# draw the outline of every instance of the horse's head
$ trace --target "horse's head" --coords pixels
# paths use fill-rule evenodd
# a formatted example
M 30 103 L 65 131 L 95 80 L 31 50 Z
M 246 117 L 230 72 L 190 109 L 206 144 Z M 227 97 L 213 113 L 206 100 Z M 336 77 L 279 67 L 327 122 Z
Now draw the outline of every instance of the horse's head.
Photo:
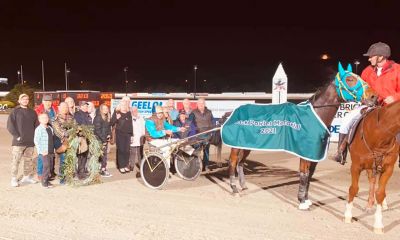
M 361 99 L 362 104 L 370 106 L 376 106 L 378 103 L 378 97 L 377 93 L 372 89 L 373 88 L 367 87 L 364 92 L 364 94 L 362 100 Z
M 368 86 L 361 78 L 360 76 L 352 72 L 352 68 L 349 63 L 346 71 L 343 67 L 339 61 L 338 68 L 338 72 L 335 78 L 335 84 L 337 93 L 343 100 L 348 101 L 362 101 L 364 93 Z

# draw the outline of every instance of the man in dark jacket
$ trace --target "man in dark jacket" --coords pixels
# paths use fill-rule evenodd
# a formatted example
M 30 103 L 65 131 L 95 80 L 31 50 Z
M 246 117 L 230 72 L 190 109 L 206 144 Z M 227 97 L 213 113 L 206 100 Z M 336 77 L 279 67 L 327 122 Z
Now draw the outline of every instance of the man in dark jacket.
M 211 129 L 215 125 L 213 122 L 213 117 L 212 113 L 205 105 L 205 99 L 203 98 L 199 98 L 197 104 L 197 109 L 193 110 L 191 114 L 198 132 L 200 133 Z M 203 169 L 204 171 L 208 171 L 209 159 L 209 152 L 210 144 L 206 143 L 204 150 L 203 165 Z M 208 140 L 211 135 L 209 134 L 205 134 L 201 137 L 205 137 L 203 138 Z
M 187 130 L 183 132 L 175 132 L 174 134 L 174 138 L 178 138 L 181 139 L 192 136 L 196 134 L 196 127 L 193 121 L 192 121 L 188 119 L 187 120 L 186 111 L 183 109 L 179 111 L 179 113 L 178 118 L 174 121 L 173 125 L 179 127 L 185 127 Z
M 80 105 L 80 110 L 75 113 L 74 116 L 74 117 L 76 121 L 79 125 L 92 125 L 93 120 L 92 120 L 90 115 L 88 111 L 88 106 L 89 106 L 88 102 L 83 101 Z
M 34 110 L 28 108 L 29 100 L 29 96 L 26 94 L 21 94 L 18 101 L 20 105 L 13 110 L 9 116 L 7 123 L 7 128 L 10 133 L 13 137 L 12 146 L 12 163 L 11 176 L 12 174 L 11 185 L 13 187 L 18 187 L 19 185 L 17 178 L 18 178 L 18 170 L 21 159 L 23 160 L 24 168 L 24 176 L 21 181 L 21 183 L 38 183 L 32 178 L 33 170 L 33 159 L 32 159 L 34 148 L 34 133 L 35 129 L 38 124 L 37 116 Z

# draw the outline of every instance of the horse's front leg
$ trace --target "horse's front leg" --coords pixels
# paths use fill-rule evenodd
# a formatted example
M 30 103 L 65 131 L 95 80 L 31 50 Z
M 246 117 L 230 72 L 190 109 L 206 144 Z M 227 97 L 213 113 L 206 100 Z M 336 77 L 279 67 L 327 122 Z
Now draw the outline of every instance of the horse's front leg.
M 366 212 L 370 212 L 373 208 L 375 201 L 375 188 L 376 178 L 373 174 L 373 173 L 372 169 L 366 169 L 369 183 L 369 192 L 368 201 L 367 205 L 365 209 Z
M 305 210 L 309 209 L 310 206 L 308 202 L 306 202 L 307 193 L 309 180 L 309 173 L 311 162 L 303 159 L 300 159 L 300 163 L 299 170 L 300 174 L 298 195 L 298 199 L 300 203 L 298 207 L 301 210 Z
M 239 180 L 240 185 L 242 189 L 243 190 L 247 190 L 248 188 L 246 184 L 244 172 L 244 163 L 250 153 L 250 150 L 243 150 L 243 155 L 241 158 L 239 154 L 239 162 L 237 168 Z
M 348 201 L 346 204 L 346 209 L 344 215 L 344 219 L 345 223 L 351 223 L 352 219 L 352 215 L 353 201 L 359 190 L 359 179 L 361 171 L 361 169 L 358 165 L 354 163 L 358 161 L 353 160 L 352 158 L 351 172 L 351 176 L 352 182 L 350 187 L 349 188 L 349 192 Z
M 230 182 L 230 186 L 234 194 L 235 193 L 239 193 L 239 192 L 236 186 L 236 180 L 235 173 L 236 167 L 238 162 L 239 154 L 241 150 L 233 148 L 231 149 L 230 158 L 230 163 L 228 171 L 229 173 Z
M 383 233 L 383 229 L 384 227 L 382 219 L 383 219 L 382 212 L 382 206 L 384 201 L 386 197 L 386 186 L 393 172 L 394 164 L 389 166 L 385 169 L 385 170 L 381 175 L 379 179 L 379 183 L 378 188 L 376 192 L 376 196 L 377 206 L 376 211 L 374 216 L 375 220 L 374 225 L 374 232 L 378 234 L 382 234 Z

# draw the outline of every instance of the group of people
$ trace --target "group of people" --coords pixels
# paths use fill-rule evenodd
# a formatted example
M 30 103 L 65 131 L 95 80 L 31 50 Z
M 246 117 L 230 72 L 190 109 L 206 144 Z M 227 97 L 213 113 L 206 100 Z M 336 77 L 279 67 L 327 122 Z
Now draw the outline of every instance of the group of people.
M 184 99 L 182 109 L 176 109 L 174 99 L 169 99 L 165 106 L 155 106 L 153 115 L 145 119 L 138 113 L 138 109 L 134 106 L 131 107 L 129 112 L 130 98 L 124 97 L 114 112 L 111 119 L 111 125 L 115 126 L 116 149 L 117 153 L 116 157 L 117 167 L 120 172 L 124 174 L 133 170 L 134 166 L 139 165 L 143 155 L 143 145 L 146 141 L 151 143 L 151 141 L 169 138 L 177 138 L 182 139 L 210 129 L 215 126 L 213 116 L 210 110 L 206 108 L 205 98 L 199 98 L 196 103 L 197 107 L 194 109 L 191 108 L 191 103 L 189 99 Z M 209 158 L 209 144 L 205 144 L 203 162 L 203 170 L 208 172 Z
M 7 123 L 7 129 L 13 137 L 12 149 L 11 186 L 17 187 L 22 183 L 37 183 L 33 176 L 36 165 L 38 179 L 45 188 L 53 187 L 51 182 L 57 175 L 55 171 L 55 159 L 59 159 L 58 173 L 61 185 L 65 183 L 65 177 L 63 171 L 63 167 L 68 146 L 68 125 L 73 124 L 92 126 L 95 134 L 102 146 L 103 154 L 99 160 L 101 164 L 100 173 L 103 177 L 112 177 L 107 168 L 107 158 L 110 144 L 116 144 L 116 163 L 118 171 L 123 174 L 133 171 L 135 165 L 138 166 L 143 156 L 143 146 L 145 142 L 169 137 L 178 138 L 184 138 L 212 128 L 215 123 L 211 112 L 205 105 L 205 98 L 197 99 L 197 109 L 192 109 L 190 99 L 183 99 L 183 109 L 176 110 L 174 99 L 169 99 L 165 106 L 155 106 L 153 115 L 146 120 L 140 115 L 137 106 L 131 106 L 129 97 L 124 97 L 111 115 L 109 107 L 103 103 L 97 110 L 92 102 L 81 101 L 78 108 L 75 104 L 74 98 L 68 97 L 56 107 L 53 102 L 52 95 L 43 95 L 42 103 L 33 110 L 29 108 L 29 95 L 21 94 L 18 100 L 19 105 L 10 113 Z M 88 172 L 86 165 L 89 153 L 87 146 L 84 150 L 78 148 L 77 154 L 78 164 L 75 176 L 80 179 L 87 178 Z M 208 170 L 209 154 L 209 143 L 204 149 L 204 170 Z M 18 169 L 21 161 L 23 161 L 24 168 L 22 180 L 18 180 Z M 38 155 L 36 164 L 34 160 L 34 147 Z

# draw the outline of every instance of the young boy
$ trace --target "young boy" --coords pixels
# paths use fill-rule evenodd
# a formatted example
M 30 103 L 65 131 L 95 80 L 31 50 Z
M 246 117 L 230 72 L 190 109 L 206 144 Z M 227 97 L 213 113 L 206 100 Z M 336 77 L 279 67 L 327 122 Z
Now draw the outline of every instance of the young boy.
M 52 185 L 49 181 L 50 176 L 51 164 L 52 159 L 54 156 L 54 146 L 53 137 L 54 135 L 52 127 L 48 126 L 49 119 L 48 115 L 45 113 L 38 115 L 38 119 L 40 124 L 35 130 L 34 139 L 35 146 L 39 155 L 43 161 L 43 165 L 42 186 L 51 189 Z

